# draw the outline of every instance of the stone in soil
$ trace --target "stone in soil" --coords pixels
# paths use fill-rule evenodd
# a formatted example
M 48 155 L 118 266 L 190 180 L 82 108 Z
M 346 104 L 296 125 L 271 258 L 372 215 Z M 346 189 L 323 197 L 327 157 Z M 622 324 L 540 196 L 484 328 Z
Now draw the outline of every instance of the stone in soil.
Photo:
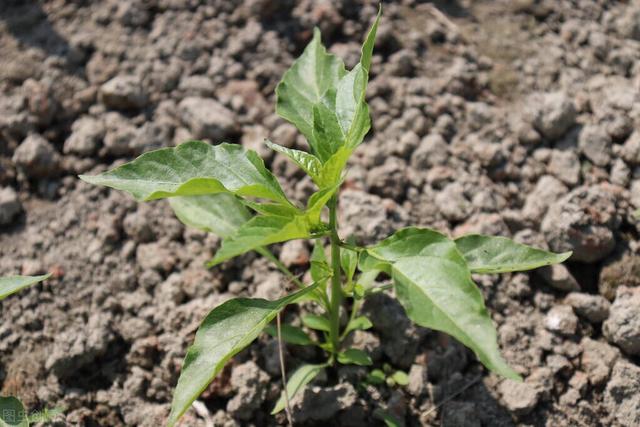
M 640 288 L 634 288 L 620 287 L 617 291 L 614 303 L 611 305 L 609 318 L 603 323 L 603 334 L 611 343 L 616 345 L 629 355 L 640 355 Z
M 614 366 L 611 374 L 611 378 L 606 387 L 604 395 L 604 405 L 608 412 L 623 426 L 635 426 L 640 425 L 640 367 L 625 359 L 619 359 Z
M 31 134 L 23 141 L 15 151 L 12 160 L 29 178 L 43 178 L 55 176 L 59 174 L 60 157 L 52 145 L 45 138 L 38 134 Z
M 100 97 L 105 106 L 109 108 L 122 110 L 139 109 L 147 105 L 148 97 L 144 91 L 140 77 L 129 75 L 122 75 L 113 78 L 102 85 L 100 89 Z
M 527 113 L 535 129 L 550 140 L 555 140 L 559 138 L 575 124 L 576 118 L 576 109 L 573 101 L 565 93 L 559 92 L 551 93 L 538 93 L 531 95 L 527 103 Z
M 589 187 L 583 186 L 575 189 L 551 205 L 542 223 L 541 229 L 551 249 L 557 252 L 574 251 L 571 260 L 585 262 L 594 262 L 605 258 L 614 248 L 616 242 L 614 232 L 621 223 L 616 210 L 616 196 L 604 186 L 598 185 Z
M 540 398 L 540 391 L 530 384 L 526 382 L 519 382 L 511 380 L 504 380 L 499 387 L 499 391 L 502 397 L 502 400 L 509 411 L 510 411 L 519 416 L 525 415 L 531 412 L 536 406 Z
M 301 423 L 327 421 L 332 419 L 341 411 L 349 408 L 357 402 L 357 393 L 353 386 L 349 383 L 341 383 L 332 387 L 310 386 L 306 388 L 291 399 L 292 414 L 293 420 L 296 424 Z
M 599 323 L 604 321 L 609 316 L 610 304 L 607 299 L 599 295 L 593 295 L 585 293 L 571 292 L 565 299 L 565 303 L 573 307 L 574 311 L 580 316 L 592 323 Z
M 572 335 L 577 331 L 578 319 L 569 305 L 556 305 L 547 314 L 545 318 L 545 327 L 550 331 L 564 335 Z
M 581 340 L 580 344 L 583 350 L 581 357 L 581 367 L 587 375 L 589 381 L 592 385 L 597 386 L 603 384 L 608 380 L 612 367 L 620 355 L 620 351 L 616 348 L 604 342 L 594 340 L 588 337 L 586 337 Z
M 235 393 L 233 397 L 228 401 L 226 409 L 235 419 L 248 420 L 252 418 L 253 412 L 259 408 L 262 404 L 267 395 L 270 378 L 268 374 L 260 369 L 252 360 L 243 364 L 234 367 L 231 374 L 231 386 Z
M 0 226 L 10 225 L 16 217 L 22 212 L 22 205 L 16 192 L 10 187 L 0 187 Z
M 179 114 L 182 121 L 191 131 L 196 139 L 208 139 L 215 143 L 222 142 L 222 140 L 236 132 L 236 124 L 234 116 L 232 112 L 221 104 L 212 99 L 197 97 L 188 97 L 181 101 L 178 107 Z

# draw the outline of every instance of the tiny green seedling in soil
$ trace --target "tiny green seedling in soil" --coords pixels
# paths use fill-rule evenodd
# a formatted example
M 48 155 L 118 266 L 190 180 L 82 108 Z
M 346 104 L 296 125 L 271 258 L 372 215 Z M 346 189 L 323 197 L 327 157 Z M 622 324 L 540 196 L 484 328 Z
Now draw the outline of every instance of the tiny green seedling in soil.
M 276 301 L 251 298 L 232 299 L 213 309 L 199 327 L 193 345 L 188 349 L 174 395 L 168 425 L 174 425 L 230 359 L 256 339 L 263 330 L 275 337 L 277 330 L 268 324 L 288 305 L 302 302 L 316 304 L 318 310 L 301 318 L 302 328 L 283 324 L 280 334 L 283 341 L 298 345 L 316 345 L 325 351 L 327 357 L 323 363 L 301 365 L 291 376 L 273 413 L 286 409 L 286 398 L 290 399 L 323 370 L 339 364 L 372 365 L 371 357 L 360 349 L 348 348 L 345 343 L 352 332 L 372 327 L 371 321 L 358 312 L 364 299 L 376 292 L 392 290 L 409 318 L 418 325 L 447 333 L 474 351 L 479 361 L 489 369 L 505 377 L 518 380 L 519 376 L 500 356 L 495 329 L 479 289 L 472 280 L 472 274 L 491 274 L 527 270 L 564 261 L 571 253 L 556 254 L 522 245 L 502 237 L 471 235 L 453 239 L 433 229 L 417 227 L 401 229 L 375 245 L 362 247 L 338 235 L 338 195 L 349 157 L 362 142 L 370 127 L 370 116 L 365 97 L 378 21 L 379 13 L 362 46 L 360 61 L 350 70 L 321 44 L 320 30 L 315 30 L 311 41 L 277 86 L 277 113 L 297 127 L 309 143 L 309 151 L 292 149 L 267 141 L 268 147 L 288 157 L 310 177 L 317 187 L 303 207 L 289 200 L 276 179 L 256 152 L 233 144 L 212 145 L 199 141 L 190 141 L 175 147 L 149 152 L 126 164 L 96 176 L 81 176 L 87 182 L 126 191 L 140 201 L 168 198 L 177 217 L 187 225 L 214 233 L 222 238 L 221 246 L 208 265 L 214 266 L 249 251 L 256 251 L 273 262 L 299 289 Z M 311 283 L 303 283 L 268 250 L 267 246 L 294 239 L 310 239 L 315 244 L 310 263 Z M 399 384 L 406 380 L 402 374 L 392 375 L 389 382 Z M 392 286 L 380 285 L 378 277 L 390 277 Z M 389 375 L 381 371 L 385 383 Z

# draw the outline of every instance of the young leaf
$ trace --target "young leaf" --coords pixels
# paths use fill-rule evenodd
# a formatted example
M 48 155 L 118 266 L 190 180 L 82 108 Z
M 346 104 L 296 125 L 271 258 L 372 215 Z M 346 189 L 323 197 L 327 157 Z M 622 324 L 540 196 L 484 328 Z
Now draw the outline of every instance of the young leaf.
M 199 196 L 178 197 L 170 198 L 169 202 L 178 219 L 186 225 L 202 230 L 213 233 L 223 238 L 225 238 L 233 234 L 243 225 L 251 219 L 251 214 L 239 200 L 235 196 L 224 193 Z
M 356 330 L 365 330 L 370 329 L 373 325 L 371 321 L 365 316 L 359 316 L 351 320 L 345 329 L 344 335 L 346 336 L 349 333 Z
M 288 398 L 291 399 L 320 373 L 327 365 L 323 364 L 313 365 L 301 365 L 291 376 L 287 382 L 286 386 Z M 285 395 L 283 391 L 278 401 L 272 411 L 271 415 L 277 414 L 284 409 L 286 405 Z
M 302 321 L 304 325 L 311 329 L 323 331 L 328 332 L 330 331 L 330 324 L 328 319 L 324 317 L 316 315 L 308 314 L 302 317 Z
M 165 148 L 146 153 L 131 162 L 96 176 L 81 175 L 80 178 L 87 182 L 126 191 L 133 195 L 138 200 L 143 201 L 178 196 L 190 196 L 220 193 L 231 193 L 241 196 L 249 196 L 269 199 L 285 205 L 291 205 L 281 188 L 277 180 L 265 166 L 261 158 L 253 151 L 246 151 L 239 145 L 225 143 L 214 146 L 201 141 L 190 141 L 173 148 Z
M 361 58 L 360 63 L 365 71 L 368 73 L 370 69 L 372 55 L 376 37 L 377 30 L 382 13 L 382 5 L 380 2 L 379 10 L 374 23 L 368 33 L 364 43 L 361 50 Z
M 310 229 L 306 217 L 302 216 L 285 217 L 277 216 L 258 216 L 253 218 L 244 224 L 230 237 L 224 239 L 220 248 L 213 259 L 206 265 L 211 267 L 241 254 L 264 246 L 289 240 L 307 238 L 310 234 Z
M 9 396 L 5 397 L 0 397 L 0 427 L 28 427 L 29 423 L 25 409 L 21 401 L 14 397 Z
M 389 377 L 394 381 L 394 383 L 401 386 L 405 386 L 408 385 L 409 381 L 409 377 L 408 376 L 405 372 L 399 370 L 395 372 Z
M 341 262 L 341 267 L 347 279 L 347 281 L 351 281 L 355 273 L 357 267 L 358 261 L 358 252 L 345 248 L 340 248 Z
M 275 144 L 267 139 L 265 142 L 268 147 L 287 156 L 294 162 L 319 185 L 321 184 L 317 180 L 320 175 L 322 164 L 318 158 L 312 154 L 302 151 L 288 148 Z
M 415 256 L 402 258 L 392 264 L 392 272 L 398 299 L 405 309 L 409 318 L 418 325 L 445 332 L 451 335 L 475 352 L 479 360 L 488 368 L 508 378 L 519 380 L 519 375 L 510 368 L 502 358 L 498 348 L 496 330 L 484 305 L 482 295 L 471 279 L 471 275 L 461 256 L 451 255 L 447 257 L 425 256 Z
M 373 364 L 372 360 L 368 354 L 362 350 L 350 348 L 338 354 L 337 357 L 338 362 L 344 364 L 353 364 L 363 366 L 369 366 Z
M 385 382 L 386 375 L 385 374 L 382 370 L 378 369 L 374 369 L 366 376 L 366 381 L 371 384 L 377 385 L 382 384 Z
M 276 111 L 280 116 L 294 124 L 307 139 L 314 153 L 318 154 L 318 145 L 313 135 L 313 110 L 315 105 L 319 103 L 330 88 L 335 88 L 340 78 L 346 74 L 343 62 L 335 56 L 327 53 L 326 48 L 322 45 L 320 32 L 316 27 L 312 40 L 302 54 L 285 74 L 276 89 Z
M 480 235 L 466 235 L 455 240 L 456 245 L 464 257 L 472 273 L 498 273 L 528 270 L 552 264 L 561 263 L 570 257 L 572 253 L 568 252 L 558 254 L 534 248 L 518 243 L 506 238 Z
M 299 345 L 309 345 L 313 344 L 313 342 L 306 332 L 299 328 L 288 324 L 281 324 L 281 334 L 282 340 L 290 344 Z M 264 331 L 272 337 L 277 338 L 277 330 L 276 326 L 272 325 L 268 325 Z
M 18 276 L 0 277 L 0 300 L 1 300 L 12 294 L 17 292 L 26 287 L 42 281 L 48 278 L 52 274 L 45 274 L 47 275 L 33 276 Z
M 182 371 L 175 390 L 168 425 L 172 427 L 220 371 L 228 360 L 251 343 L 271 320 L 287 305 L 296 301 L 301 297 L 314 290 L 316 285 L 311 285 L 296 293 L 287 296 L 276 301 L 270 301 L 259 299 L 238 298 L 227 301 L 211 311 L 204 320 L 197 331 L 194 343 L 189 349 L 184 361 Z

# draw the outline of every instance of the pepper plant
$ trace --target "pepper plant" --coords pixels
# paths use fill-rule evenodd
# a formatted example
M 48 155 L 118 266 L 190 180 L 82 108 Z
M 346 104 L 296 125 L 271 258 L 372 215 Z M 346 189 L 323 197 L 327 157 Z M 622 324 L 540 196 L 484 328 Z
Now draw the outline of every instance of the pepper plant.
M 256 339 L 263 330 L 275 335 L 275 329 L 267 325 L 288 305 L 304 301 L 316 304 L 320 314 L 309 314 L 300 318 L 305 329 L 284 324 L 280 334 L 285 341 L 300 345 L 316 345 L 326 352 L 326 363 L 301 365 L 291 376 L 273 412 L 285 409 L 285 396 L 290 399 L 322 370 L 337 364 L 371 365 L 371 358 L 362 350 L 346 347 L 345 342 L 353 331 L 372 327 L 370 320 L 359 313 L 362 301 L 375 292 L 392 291 L 412 321 L 421 326 L 445 332 L 469 347 L 487 368 L 508 378 L 519 379 L 519 375 L 504 361 L 499 352 L 495 330 L 480 291 L 472 280 L 472 274 L 521 271 L 564 261 L 571 253 L 556 254 L 518 244 L 505 238 L 473 235 L 452 239 L 434 229 L 414 227 L 404 228 L 375 245 L 363 247 L 342 239 L 338 231 L 338 195 L 349 157 L 362 142 L 370 127 L 370 117 L 365 95 L 379 17 L 379 13 L 363 44 L 359 63 L 349 71 L 340 59 L 328 52 L 322 44 L 319 29 L 315 30 L 311 41 L 277 86 L 276 112 L 295 126 L 306 138 L 310 151 L 297 150 L 266 141 L 270 148 L 288 157 L 311 177 L 317 188 L 303 207 L 289 200 L 277 180 L 257 153 L 234 144 L 211 145 L 201 141 L 190 141 L 175 147 L 149 152 L 128 163 L 96 176 L 80 176 L 87 182 L 126 191 L 140 201 L 168 198 L 178 218 L 185 224 L 220 235 L 223 242 L 208 266 L 214 266 L 249 251 L 255 251 L 273 261 L 299 289 L 276 301 L 251 298 L 231 299 L 212 310 L 199 327 L 193 345 L 188 349 L 174 395 L 168 425 L 174 425 L 230 359 Z M 315 243 L 309 266 L 313 283 L 302 283 L 266 247 L 293 239 L 310 239 Z M 392 286 L 379 284 L 378 277 L 390 277 Z

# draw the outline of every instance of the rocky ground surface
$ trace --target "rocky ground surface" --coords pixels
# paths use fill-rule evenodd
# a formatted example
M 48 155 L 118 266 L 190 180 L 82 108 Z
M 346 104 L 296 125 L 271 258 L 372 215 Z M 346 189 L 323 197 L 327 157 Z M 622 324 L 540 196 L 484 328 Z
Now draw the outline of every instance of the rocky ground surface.
M 364 308 L 374 321 L 374 330 L 356 333 L 353 344 L 370 350 L 377 365 L 386 363 L 409 374 L 407 387 L 363 386 L 364 369 L 345 368 L 318 380 L 292 403 L 297 425 L 382 426 L 375 409 L 384 409 L 411 426 L 640 426 L 640 224 L 633 214 L 640 202 L 640 2 L 591 0 L 385 2 L 368 91 L 374 129 L 354 157 L 340 201 L 344 232 L 367 244 L 409 224 L 434 227 L 455 235 L 472 232 L 502 235 L 556 251 L 574 250 L 570 262 L 527 274 L 477 277 L 494 320 L 505 357 L 526 379 L 520 384 L 486 373 L 467 349 L 439 334 L 411 325 L 396 302 L 385 295 L 368 300 Z M 290 162 L 261 145 L 265 136 L 285 146 L 304 148 L 304 139 L 274 113 L 274 86 L 309 39 L 314 25 L 321 27 L 325 42 L 351 66 L 358 60 L 359 44 L 378 7 L 375 1 L 170 0 L 94 1 L 60 0 L 35 1 L 3 0 L 0 13 L 0 274 L 53 272 L 54 278 L 1 303 L 0 378 L 3 393 L 19 394 L 29 408 L 64 406 L 65 424 L 88 426 L 158 426 L 165 418 L 182 359 L 200 321 L 213 306 L 234 295 L 279 296 L 287 285 L 283 277 L 264 260 L 249 254 L 210 271 L 202 267 L 219 245 L 219 239 L 181 226 L 165 202 L 138 204 L 123 194 L 89 186 L 76 179 L 78 173 L 101 171 L 147 150 L 197 138 L 240 143 L 263 154 L 291 197 L 304 200 L 313 187 Z M 267 415 L 281 390 L 275 341 L 264 336 L 234 359 L 184 419 L 184 426 L 268 426 L 285 422 Z M 276 249 L 282 261 L 298 272 L 306 268 L 309 247 L 290 242 Z M 320 356 L 307 348 L 287 347 L 288 367 Z

